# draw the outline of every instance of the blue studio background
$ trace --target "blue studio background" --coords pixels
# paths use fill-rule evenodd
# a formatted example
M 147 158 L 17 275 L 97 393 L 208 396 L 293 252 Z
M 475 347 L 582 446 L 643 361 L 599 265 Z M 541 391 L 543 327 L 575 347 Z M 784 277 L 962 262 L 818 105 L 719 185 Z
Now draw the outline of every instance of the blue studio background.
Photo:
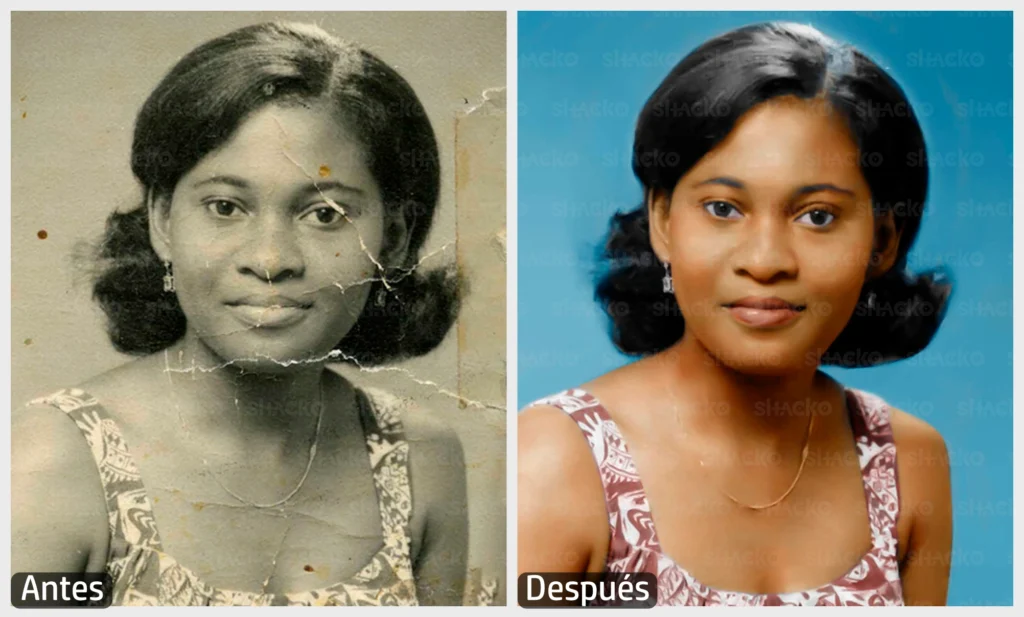
M 607 323 L 593 299 L 594 258 L 612 212 L 638 206 L 643 195 L 630 167 L 633 128 L 641 106 L 675 63 L 709 37 L 748 23 L 779 18 L 809 24 L 838 39 L 856 45 L 891 73 L 904 89 L 923 123 L 932 174 L 924 220 L 908 265 L 915 271 L 944 264 L 952 273 L 955 287 L 946 319 L 933 343 L 917 357 L 871 369 L 825 369 L 842 383 L 877 393 L 894 405 L 927 420 L 945 436 L 951 457 L 954 510 L 954 536 L 949 603 L 955 605 L 1012 605 L 1012 551 L 1012 18 L 1010 13 L 792 13 L 709 12 L 693 13 L 519 13 L 518 33 L 518 174 L 518 399 L 520 408 L 536 398 L 579 384 L 630 361 L 615 350 L 607 334 Z

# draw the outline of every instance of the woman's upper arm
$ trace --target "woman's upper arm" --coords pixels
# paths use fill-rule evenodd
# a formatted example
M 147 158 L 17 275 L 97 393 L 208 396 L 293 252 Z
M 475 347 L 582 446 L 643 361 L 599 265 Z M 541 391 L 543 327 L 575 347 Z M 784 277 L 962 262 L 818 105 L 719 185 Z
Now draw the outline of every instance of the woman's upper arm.
M 901 512 L 912 515 L 907 551 L 899 568 L 905 603 L 909 605 L 946 605 L 952 553 L 952 502 L 949 459 L 946 445 L 941 435 L 927 423 L 903 412 L 897 412 L 894 417 L 893 428 L 897 446 L 897 460 L 901 498 Z
M 441 421 L 417 413 L 417 417 L 406 422 L 410 451 L 410 464 L 414 495 L 427 502 L 423 539 L 414 564 L 418 601 L 424 605 L 463 605 L 467 573 L 468 549 L 468 521 L 466 469 L 462 445 L 455 432 Z
M 11 478 L 12 572 L 71 572 L 102 571 L 106 557 L 96 554 L 108 545 L 108 528 L 105 497 L 96 466 L 87 443 L 77 426 L 64 412 L 50 407 L 29 407 L 15 410 L 12 417 Z
M 607 543 L 608 527 L 604 496 L 594 459 L 584 436 L 571 418 L 557 408 L 537 406 L 529 408 L 518 415 L 518 492 L 517 509 L 518 575 L 529 572 L 583 572 L 600 568 Z

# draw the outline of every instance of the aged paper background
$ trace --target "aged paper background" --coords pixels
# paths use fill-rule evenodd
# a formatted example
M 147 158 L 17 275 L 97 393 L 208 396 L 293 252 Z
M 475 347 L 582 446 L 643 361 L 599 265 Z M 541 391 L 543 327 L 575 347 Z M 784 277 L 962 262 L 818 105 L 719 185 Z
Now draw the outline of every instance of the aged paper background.
M 470 504 L 470 594 L 481 576 L 500 580 L 499 601 L 505 598 L 505 95 L 505 13 L 402 13 L 12 13 L 12 406 L 81 381 L 130 359 L 114 351 L 105 336 L 101 310 L 90 300 L 90 284 L 72 258 L 76 245 L 99 238 L 106 217 L 114 208 L 129 209 L 138 203 L 139 193 L 128 166 L 134 117 L 152 88 L 183 54 L 202 42 L 244 25 L 275 19 L 314 22 L 338 37 L 359 43 L 393 66 L 408 80 L 425 106 L 438 138 L 441 155 L 442 191 L 437 217 L 422 255 L 438 251 L 424 265 L 457 261 L 471 287 L 457 325 L 435 353 L 371 373 L 340 369 L 359 384 L 380 387 L 413 399 L 446 420 L 461 436 L 466 454 Z

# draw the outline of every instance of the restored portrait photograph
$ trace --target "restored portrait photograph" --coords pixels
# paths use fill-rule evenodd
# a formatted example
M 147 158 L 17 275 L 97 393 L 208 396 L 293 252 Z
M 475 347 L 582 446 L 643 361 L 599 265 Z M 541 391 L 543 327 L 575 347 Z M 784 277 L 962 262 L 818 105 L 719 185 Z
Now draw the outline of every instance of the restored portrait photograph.
M 519 595 L 532 572 L 541 591 L 547 573 L 604 576 L 560 600 L 577 606 L 629 602 L 622 575 L 640 575 L 655 588 L 657 605 L 771 606 L 1010 605 L 1013 597 L 1012 318 L 1012 15 L 1008 12 L 759 12 L 518 13 L 518 403 L 517 506 Z
M 363 13 L 46 13 L 12 13 L 12 270 L 11 573 L 106 573 L 112 605 L 430 605 L 505 604 L 505 374 L 505 14 L 501 12 Z

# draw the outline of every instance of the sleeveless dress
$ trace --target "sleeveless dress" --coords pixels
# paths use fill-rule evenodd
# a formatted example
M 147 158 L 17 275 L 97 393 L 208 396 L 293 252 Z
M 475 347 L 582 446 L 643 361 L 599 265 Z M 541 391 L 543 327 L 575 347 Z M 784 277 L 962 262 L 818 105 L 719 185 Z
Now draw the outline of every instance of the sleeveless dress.
M 408 467 L 408 446 L 398 415 L 399 399 L 384 393 L 375 393 L 372 398 L 364 391 L 358 390 L 360 418 L 370 459 L 382 525 L 384 544 L 362 569 L 349 579 L 322 588 L 292 593 L 270 594 L 214 588 L 163 551 L 150 500 L 122 433 L 115 421 L 97 400 L 81 389 L 66 389 L 29 403 L 54 406 L 67 414 L 77 425 L 87 441 L 99 471 L 106 498 L 111 542 L 106 568 L 113 581 L 113 605 L 238 605 L 251 606 L 284 605 L 314 606 L 363 605 L 417 605 L 417 597 L 410 554 L 411 542 L 408 530 L 412 507 Z
M 889 420 L 890 412 L 886 403 L 876 395 L 846 387 L 846 395 L 866 498 L 873 546 L 850 571 L 831 582 L 814 589 L 776 594 L 759 594 L 720 590 L 704 585 L 662 551 L 644 488 L 622 435 L 607 411 L 594 396 L 581 389 L 568 390 L 530 404 L 556 407 L 570 416 L 585 435 L 595 458 L 603 486 L 609 518 L 610 540 L 605 570 L 611 572 L 643 572 L 655 574 L 658 581 L 658 605 L 792 606 L 796 605 L 857 606 L 904 605 L 897 558 L 896 522 L 899 514 L 895 445 Z

